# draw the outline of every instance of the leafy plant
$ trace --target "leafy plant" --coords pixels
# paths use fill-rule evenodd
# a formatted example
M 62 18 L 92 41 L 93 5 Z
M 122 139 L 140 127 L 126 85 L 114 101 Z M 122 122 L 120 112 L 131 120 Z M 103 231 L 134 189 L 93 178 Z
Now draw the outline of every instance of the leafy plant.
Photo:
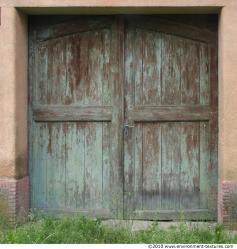
M 76 216 L 56 218 L 42 213 L 31 213 L 27 224 L 16 226 L 15 228 L 5 227 L 0 227 L 0 243 L 78 243 L 76 244 L 83 243 L 237 243 L 237 236 L 232 236 L 226 231 L 222 225 L 214 225 L 210 227 L 194 225 L 191 223 L 182 222 L 167 229 L 162 228 L 158 222 L 154 222 L 148 229 L 134 232 L 129 226 L 117 226 L 111 227 L 102 224 L 101 220 L 97 219 L 91 219 L 80 216 Z

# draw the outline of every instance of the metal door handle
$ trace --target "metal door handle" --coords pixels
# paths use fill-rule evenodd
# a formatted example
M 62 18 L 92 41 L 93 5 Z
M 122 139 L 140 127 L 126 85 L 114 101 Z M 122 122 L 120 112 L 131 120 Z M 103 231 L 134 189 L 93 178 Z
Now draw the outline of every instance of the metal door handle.
M 135 126 L 127 124 L 126 125 L 125 123 L 124 128 L 131 128 L 135 127 Z
M 125 124 L 124 127 L 124 134 L 126 138 L 128 135 L 128 128 L 134 128 L 135 126 L 127 124 Z

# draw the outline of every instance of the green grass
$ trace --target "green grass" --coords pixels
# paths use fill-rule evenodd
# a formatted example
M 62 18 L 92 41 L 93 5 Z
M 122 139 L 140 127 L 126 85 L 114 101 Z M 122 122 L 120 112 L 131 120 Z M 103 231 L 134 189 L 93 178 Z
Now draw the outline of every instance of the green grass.
M 162 229 L 157 222 L 148 229 L 143 231 L 133 232 L 128 228 L 124 228 L 118 227 L 110 228 L 102 224 L 100 220 L 94 220 L 76 216 L 72 217 L 65 217 L 57 219 L 47 216 L 36 217 L 31 215 L 30 220 L 27 224 L 19 225 L 13 228 L 8 227 L 2 223 L 0 230 L 0 243 L 79 243 L 158 243 L 237 243 L 237 236 L 231 236 L 222 226 L 218 225 L 211 229 L 209 228 L 191 227 L 184 223 L 180 223 L 178 226 L 167 229 Z

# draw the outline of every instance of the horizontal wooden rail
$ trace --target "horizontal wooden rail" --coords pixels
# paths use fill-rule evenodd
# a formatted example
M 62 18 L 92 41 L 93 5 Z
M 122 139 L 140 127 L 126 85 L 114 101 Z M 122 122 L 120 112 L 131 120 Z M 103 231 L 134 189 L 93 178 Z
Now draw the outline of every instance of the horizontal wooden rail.
M 212 114 L 210 109 L 209 106 L 183 106 L 179 107 L 175 106 L 171 106 L 167 107 L 168 106 L 164 107 L 137 107 L 132 110 L 131 109 L 128 113 L 128 118 L 131 120 L 139 122 L 166 121 L 205 121 L 210 119 Z
M 81 107 L 75 106 L 42 106 L 34 108 L 33 109 L 33 118 L 35 121 L 42 122 L 56 122 L 63 121 L 61 122 L 72 121 L 111 121 L 112 119 L 112 107 L 108 106 L 99 107 L 97 106 L 85 106 Z
M 95 217 L 107 219 L 112 219 L 113 217 L 113 215 L 110 209 L 103 208 L 87 209 L 83 209 L 79 208 L 75 209 L 65 208 L 60 209 L 38 208 L 37 210 L 56 216 L 58 216 L 68 214 L 76 214 L 89 217 Z
M 195 209 L 197 210 L 191 209 L 185 209 L 183 210 L 156 210 L 158 211 L 150 210 L 135 210 L 133 213 L 133 217 L 131 217 L 135 219 L 160 220 L 179 220 L 183 219 L 188 220 L 216 220 L 215 213 L 210 210 L 206 209 Z

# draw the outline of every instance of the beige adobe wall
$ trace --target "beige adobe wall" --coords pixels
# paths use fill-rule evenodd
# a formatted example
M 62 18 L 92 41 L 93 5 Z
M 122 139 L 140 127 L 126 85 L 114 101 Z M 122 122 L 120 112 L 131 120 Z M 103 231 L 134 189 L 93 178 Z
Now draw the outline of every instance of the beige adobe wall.
M 237 181 L 237 27 L 237 1 L 233 1 L 232 3 L 223 8 L 220 20 L 219 31 L 219 115 L 219 139 L 220 169 L 223 180 L 230 180 Z
M 237 23 L 237 1 L 225 1 L 228 3 L 222 10 L 219 25 L 219 150 L 218 148 L 219 156 L 219 192 L 218 221 L 233 224 L 233 228 L 237 228 L 237 214 L 236 210 L 237 204 L 237 113 L 236 109 L 237 105 L 237 72 L 236 68 L 237 64 L 237 31 L 236 27 Z
M 29 208 L 29 193 L 27 171 L 27 16 L 22 14 L 12 7 L 1 7 L 1 14 L 0 37 L 0 121 L 0 216 L 8 216 L 10 222 L 16 222 L 19 217 L 21 219 L 27 215 Z
M 27 14 L 45 14 L 56 13 L 60 14 L 75 13 L 108 13 L 202 13 L 217 12 L 221 10 L 219 30 L 219 150 L 219 200 L 222 204 L 222 199 L 221 192 L 229 198 L 231 197 L 231 193 L 237 191 L 237 77 L 237 0 L 127 0 L 57 0 L 0 0 L 1 12 L 0 41 L 0 115 L 0 177 L 20 178 L 27 175 L 27 73 Z M 221 221 L 225 215 L 225 209 L 219 212 L 219 220 Z M 16 6 L 19 10 L 15 9 Z
M 27 98 L 27 23 L 26 16 L 21 14 L 14 8 L 3 7 L 1 11 L 0 42 L 0 60 L 1 64 L 0 69 L 0 136 L 0 176 L 20 178 L 27 174 L 26 166 L 27 164 L 27 116 L 26 114 Z

